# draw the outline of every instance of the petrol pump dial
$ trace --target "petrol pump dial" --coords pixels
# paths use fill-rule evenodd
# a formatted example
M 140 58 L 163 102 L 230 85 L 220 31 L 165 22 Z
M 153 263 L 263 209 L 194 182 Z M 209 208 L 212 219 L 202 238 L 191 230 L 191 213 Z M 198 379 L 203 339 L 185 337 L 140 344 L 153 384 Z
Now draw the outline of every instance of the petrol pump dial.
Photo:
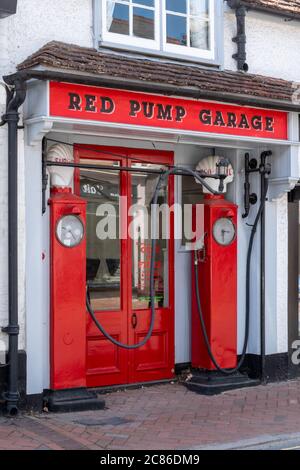
M 235 226 L 233 222 L 230 218 L 219 218 L 215 223 L 213 227 L 213 234 L 215 241 L 219 244 L 223 246 L 227 246 L 231 244 L 234 240 L 236 235 L 236 230 Z
M 68 215 L 61 217 L 57 224 L 56 233 L 58 239 L 61 244 L 66 247 L 71 248 L 79 245 L 84 237 L 84 226 L 80 218 L 76 216 L 72 215 Z

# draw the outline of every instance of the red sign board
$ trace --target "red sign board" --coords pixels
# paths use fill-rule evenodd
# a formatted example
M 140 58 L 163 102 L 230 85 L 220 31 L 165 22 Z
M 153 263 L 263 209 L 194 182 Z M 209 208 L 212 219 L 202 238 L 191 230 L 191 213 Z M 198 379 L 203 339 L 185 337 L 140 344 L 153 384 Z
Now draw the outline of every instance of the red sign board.
M 54 117 L 60 117 L 93 121 L 169 129 L 176 130 L 233 135 L 237 136 L 287 140 L 288 136 L 288 116 L 286 112 L 239 106 L 218 103 L 176 98 L 150 94 L 64 83 L 50 82 L 50 115 Z

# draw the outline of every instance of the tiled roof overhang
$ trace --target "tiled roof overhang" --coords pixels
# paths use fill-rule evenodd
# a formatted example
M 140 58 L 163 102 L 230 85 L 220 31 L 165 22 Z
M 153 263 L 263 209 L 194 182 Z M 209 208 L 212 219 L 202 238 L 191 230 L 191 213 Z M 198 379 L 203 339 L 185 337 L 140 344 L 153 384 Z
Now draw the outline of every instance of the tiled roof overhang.
M 62 81 L 80 82 L 117 88 L 134 89 L 178 96 L 186 96 L 238 103 L 292 110 L 300 110 L 300 102 L 294 102 L 295 90 L 295 83 L 283 80 L 259 75 L 246 74 L 241 72 L 225 71 L 204 68 L 200 66 L 185 64 L 164 60 L 107 51 L 102 51 L 54 41 L 47 44 L 18 66 L 18 73 L 25 74 L 29 72 L 42 75 L 46 70 L 52 74 L 53 80 Z M 85 77 L 84 82 L 80 77 Z M 70 77 L 66 77 L 69 73 Z
M 269 13 L 279 14 L 288 17 L 292 17 L 300 20 L 300 0 L 228 0 L 228 4 L 235 4 L 239 3 L 244 5 L 250 8 L 262 11 Z

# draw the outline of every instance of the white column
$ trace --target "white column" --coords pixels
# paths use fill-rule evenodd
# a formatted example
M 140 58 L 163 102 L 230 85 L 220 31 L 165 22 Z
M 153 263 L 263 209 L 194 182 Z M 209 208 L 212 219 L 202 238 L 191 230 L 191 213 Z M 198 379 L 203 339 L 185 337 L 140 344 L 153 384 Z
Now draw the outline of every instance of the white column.
M 25 146 L 25 169 L 26 191 L 26 310 L 27 348 L 27 394 L 38 394 L 49 387 L 49 254 L 49 214 L 42 215 L 42 150 L 41 143 L 33 146 Z
M 268 355 L 273 354 L 286 353 L 288 350 L 288 218 L 287 195 L 285 194 L 278 199 L 267 203 L 266 208 L 266 351 Z

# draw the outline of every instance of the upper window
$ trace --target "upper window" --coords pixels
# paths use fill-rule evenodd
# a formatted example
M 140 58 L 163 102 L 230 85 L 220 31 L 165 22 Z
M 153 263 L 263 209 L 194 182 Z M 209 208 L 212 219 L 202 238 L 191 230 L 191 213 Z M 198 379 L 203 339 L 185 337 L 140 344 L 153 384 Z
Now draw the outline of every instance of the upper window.
M 215 59 L 215 0 L 101 0 L 101 35 L 103 43 L 115 44 L 119 46 L 151 50 L 163 52 L 169 55 L 180 55 L 211 60 Z

